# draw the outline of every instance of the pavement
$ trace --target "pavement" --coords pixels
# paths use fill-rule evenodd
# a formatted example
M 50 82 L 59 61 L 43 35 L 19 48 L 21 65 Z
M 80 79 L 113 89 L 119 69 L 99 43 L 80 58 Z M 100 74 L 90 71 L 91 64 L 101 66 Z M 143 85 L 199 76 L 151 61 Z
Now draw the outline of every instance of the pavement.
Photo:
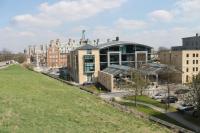
M 105 93 L 101 93 L 99 96 L 103 99 L 107 100 L 111 100 L 113 98 L 120 97 L 124 97 L 129 95 L 133 95 L 133 92 L 129 91 L 120 91 L 122 92 L 118 91 L 120 92 L 113 92 Z

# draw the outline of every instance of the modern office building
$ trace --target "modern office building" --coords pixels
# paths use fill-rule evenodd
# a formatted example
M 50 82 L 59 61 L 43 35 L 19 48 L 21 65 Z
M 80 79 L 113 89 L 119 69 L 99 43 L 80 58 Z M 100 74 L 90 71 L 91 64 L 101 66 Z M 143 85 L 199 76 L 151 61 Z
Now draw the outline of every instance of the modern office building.
M 177 78 L 174 79 L 178 81 L 176 82 L 184 83 L 182 84 L 188 83 L 192 81 L 193 76 L 197 75 L 200 71 L 200 39 L 198 35 L 198 33 L 195 37 L 191 37 L 185 38 L 182 39 L 183 43 L 183 46 L 173 47 L 172 48 L 172 49 L 167 51 L 163 51 L 159 52 L 159 59 L 161 63 L 166 64 L 172 65 L 181 70 L 182 72 L 182 74 L 177 74 L 173 75 Z
M 88 82 L 95 82 L 97 79 L 98 75 L 98 71 L 103 70 L 108 67 L 112 65 L 129 66 L 127 67 L 137 68 L 144 64 L 145 64 L 150 61 L 152 48 L 148 46 L 131 42 L 119 41 L 119 38 L 116 38 L 116 40 L 102 44 L 99 44 L 95 46 L 93 45 L 86 44 L 82 46 L 71 52 L 68 58 L 68 64 L 67 66 L 71 76 L 74 81 L 80 84 L 82 84 Z M 100 78 L 103 80 L 105 79 Z
M 73 81 L 74 81 L 80 84 L 83 84 L 87 82 L 92 83 L 90 82 L 95 82 L 97 81 L 98 73 L 99 69 L 100 71 L 99 60 L 99 50 L 97 47 L 87 44 L 86 44 L 82 46 L 73 51 L 70 52 L 68 59 L 69 60 L 68 63 L 69 63 L 67 67 L 71 77 Z
M 115 41 L 113 41 L 98 45 L 98 46 L 100 53 L 100 69 L 102 70 L 106 68 L 111 65 L 120 65 L 132 67 L 136 68 L 143 64 L 144 64 L 151 60 L 151 53 L 152 47 L 151 47 L 141 44 L 131 42 L 123 41 L 119 41 L 119 40 L 118 36 Z

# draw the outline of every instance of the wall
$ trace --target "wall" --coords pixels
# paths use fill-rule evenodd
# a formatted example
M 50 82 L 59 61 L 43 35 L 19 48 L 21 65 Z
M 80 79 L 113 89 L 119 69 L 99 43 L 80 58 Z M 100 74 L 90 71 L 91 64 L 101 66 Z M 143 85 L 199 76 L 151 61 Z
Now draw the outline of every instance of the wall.
M 173 80 L 176 82 L 183 83 L 183 84 L 188 83 L 192 81 L 192 79 L 193 75 L 197 75 L 200 71 L 200 61 L 199 56 L 200 58 L 200 50 L 180 50 L 182 51 L 161 52 L 159 54 L 160 62 L 163 64 L 169 64 L 175 66 L 175 67 L 183 72 L 182 74 L 174 74 Z M 187 64 L 187 61 L 189 61 L 189 64 Z M 188 82 L 187 82 L 187 78 L 185 77 L 188 77 Z M 193 54 L 195 55 L 193 58 Z M 186 56 L 189 55 L 189 57 Z M 194 60 L 194 64 L 193 62 Z
M 182 76 L 183 82 L 186 83 L 187 83 L 186 80 L 186 76 L 190 77 L 189 78 L 189 82 L 193 81 L 192 80 L 193 75 L 197 75 L 200 71 L 200 50 L 184 50 L 182 54 L 183 58 L 182 62 L 183 66 L 183 67 L 182 71 L 184 72 Z M 189 62 L 189 64 L 187 64 L 187 59 Z M 189 54 L 189 57 L 187 57 L 187 54 Z M 195 55 L 193 58 L 193 54 Z M 194 65 L 193 63 L 194 60 Z M 188 68 L 188 73 L 187 71 Z M 194 68 L 194 72 L 193 70 Z
M 98 82 L 102 85 L 107 89 L 111 91 L 112 92 L 114 90 L 113 75 L 106 73 L 102 71 L 99 71 L 98 78 Z
M 84 72 L 84 59 L 83 61 L 84 55 L 87 55 L 87 50 L 78 50 L 78 56 L 79 72 L 78 76 L 79 78 L 79 84 L 82 84 L 87 81 L 87 77 L 85 73 Z M 92 50 L 91 56 L 92 55 L 96 56 L 95 57 L 95 70 L 94 75 L 93 73 L 94 79 L 92 80 L 97 81 L 98 76 L 98 72 L 100 69 L 99 53 L 99 50 Z

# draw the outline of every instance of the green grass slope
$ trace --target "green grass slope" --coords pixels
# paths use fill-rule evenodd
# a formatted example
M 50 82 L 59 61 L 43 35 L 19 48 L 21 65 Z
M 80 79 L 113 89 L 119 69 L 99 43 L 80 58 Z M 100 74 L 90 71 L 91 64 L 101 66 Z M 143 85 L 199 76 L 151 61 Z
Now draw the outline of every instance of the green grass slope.
M 56 132 L 65 133 L 94 133 L 98 132 L 111 133 L 111 132 L 116 133 L 139 133 L 143 132 L 147 133 L 152 132 L 170 132 L 165 128 L 161 127 L 157 125 L 134 117 L 134 116 L 121 112 L 107 104 L 102 101 L 96 97 L 80 90 L 76 88 L 62 83 L 47 77 L 41 74 L 36 73 L 15 65 L 2 70 L 0 70 L 0 132 L 27 133 L 58 133 Z

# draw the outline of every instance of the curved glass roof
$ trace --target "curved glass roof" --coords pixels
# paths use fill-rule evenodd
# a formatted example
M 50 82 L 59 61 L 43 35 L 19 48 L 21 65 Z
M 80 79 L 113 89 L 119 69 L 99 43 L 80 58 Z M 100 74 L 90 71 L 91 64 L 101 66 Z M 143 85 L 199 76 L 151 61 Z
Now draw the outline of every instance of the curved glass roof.
M 150 49 L 152 49 L 152 47 L 145 45 L 137 43 L 126 41 L 113 41 L 109 42 L 101 44 L 98 45 L 98 48 L 101 49 L 112 46 L 121 45 L 127 44 L 128 45 L 136 45 L 146 47 Z

